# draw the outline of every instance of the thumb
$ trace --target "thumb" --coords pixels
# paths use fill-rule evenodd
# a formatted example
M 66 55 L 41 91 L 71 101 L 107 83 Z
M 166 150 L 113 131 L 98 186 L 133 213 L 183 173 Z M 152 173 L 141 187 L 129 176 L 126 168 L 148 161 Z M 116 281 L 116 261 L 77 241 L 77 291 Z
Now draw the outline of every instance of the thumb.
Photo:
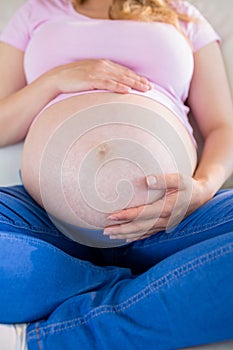
M 164 190 L 171 189 L 182 189 L 185 187 L 184 184 L 184 180 L 182 175 L 178 173 L 174 173 L 176 174 L 167 174 L 157 175 L 151 174 L 147 176 L 146 177 L 146 182 L 149 190 L 150 189 L 166 189 Z

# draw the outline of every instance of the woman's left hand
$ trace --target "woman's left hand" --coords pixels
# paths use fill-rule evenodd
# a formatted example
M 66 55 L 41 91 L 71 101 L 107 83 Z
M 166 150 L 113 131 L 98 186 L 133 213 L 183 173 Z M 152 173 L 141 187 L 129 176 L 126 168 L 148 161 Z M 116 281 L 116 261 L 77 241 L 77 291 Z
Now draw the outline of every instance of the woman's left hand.
M 106 227 L 104 231 L 104 235 L 108 235 L 111 239 L 124 239 L 128 242 L 130 242 L 146 238 L 163 230 L 169 230 L 181 222 L 184 218 L 210 199 L 206 189 L 205 182 L 200 180 L 196 180 L 191 177 L 179 174 L 153 175 L 151 175 L 146 178 L 147 185 L 149 190 L 165 190 L 164 196 L 160 199 L 151 204 L 144 205 L 137 207 L 125 209 L 116 213 L 110 215 L 108 219 L 116 221 L 116 224 Z

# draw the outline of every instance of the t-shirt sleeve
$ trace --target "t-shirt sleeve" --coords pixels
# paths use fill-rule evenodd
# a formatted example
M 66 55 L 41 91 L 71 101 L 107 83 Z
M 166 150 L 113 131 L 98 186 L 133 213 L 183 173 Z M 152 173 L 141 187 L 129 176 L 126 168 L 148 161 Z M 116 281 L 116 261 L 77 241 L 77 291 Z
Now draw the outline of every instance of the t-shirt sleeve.
M 24 5 L 19 8 L 19 9 L 13 16 L 5 27 L 0 35 L 0 41 L 4 42 L 13 46 L 19 49 L 20 50 L 25 51 L 25 49 L 27 45 L 30 38 L 30 29 L 29 31 L 30 23 L 31 5 L 30 1 L 27 1 Z
M 220 37 L 208 21 L 200 12 L 195 6 L 191 4 L 186 1 L 181 1 L 178 7 L 180 12 L 187 14 L 192 20 L 188 22 L 182 22 L 182 26 L 192 46 L 194 52 L 198 51 L 198 50 L 212 42 L 216 41 L 219 42 L 221 41 Z

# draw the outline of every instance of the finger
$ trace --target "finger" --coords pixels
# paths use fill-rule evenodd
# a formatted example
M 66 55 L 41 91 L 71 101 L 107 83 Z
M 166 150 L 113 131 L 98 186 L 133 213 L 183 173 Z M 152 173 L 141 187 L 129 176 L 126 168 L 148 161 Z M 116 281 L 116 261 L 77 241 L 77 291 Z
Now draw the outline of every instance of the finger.
M 139 216 L 142 212 L 146 210 L 146 206 L 138 206 L 140 207 L 136 207 L 125 209 L 119 212 L 111 214 L 108 218 L 108 219 L 116 221 L 126 220 L 127 221 L 131 221 L 139 217 Z
M 130 77 L 126 75 L 120 74 L 115 72 L 111 72 L 110 77 L 107 75 L 106 74 L 103 80 L 103 75 L 99 76 L 96 77 L 105 82 L 108 80 L 115 82 L 116 84 L 118 83 L 126 86 L 140 91 L 145 92 L 151 89 L 151 86 L 148 84 L 142 81 L 140 78 Z
M 139 76 L 132 74 L 127 75 L 127 74 L 120 72 L 121 73 L 115 72 L 114 72 L 113 76 L 112 76 L 114 80 L 119 81 L 119 82 L 129 86 L 132 88 L 134 88 L 143 91 L 147 91 L 151 89 L 151 84 L 145 79 Z
M 137 240 L 141 238 L 143 236 L 136 234 L 129 234 L 127 235 L 111 235 L 110 234 L 109 239 L 114 240 L 114 239 L 117 240 L 115 239 L 120 240 L 124 240 L 128 242 Z
M 108 219 L 115 221 L 130 221 L 130 222 L 137 219 L 138 220 L 145 220 L 153 218 L 154 219 L 158 218 L 162 215 L 163 208 L 165 205 L 165 198 L 163 198 L 151 204 L 150 204 L 137 207 L 128 208 L 123 210 L 119 212 L 114 213 L 109 216 Z
M 108 90 L 120 93 L 129 93 L 131 89 L 132 88 L 124 84 L 118 82 L 114 80 L 108 79 L 99 79 L 101 80 L 95 79 L 97 80 L 93 80 L 92 84 L 94 89 L 101 89 Z
M 144 77 L 143 77 L 127 67 L 118 64 L 111 61 L 105 60 L 101 63 L 105 65 L 104 70 L 105 71 L 107 71 L 108 75 L 110 75 L 112 80 L 116 80 L 118 82 L 126 85 L 141 91 L 147 91 L 151 89 L 151 83 Z M 102 70 L 101 72 L 101 76 L 98 78 L 101 78 L 103 74 Z
M 152 84 L 144 77 L 143 77 L 135 72 L 131 70 L 124 68 L 122 69 L 110 67 L 109 72 L 111 74 L 115 77 L 120 78 L 125 78 L 137 81 L 149 86 Z
M 133 79 L 135 79 L 141 81 L 141 82 L 146 84 L 150 84 L 149 80 L 146 78 L 140 75 L 131 69 L 125 66 L 124 66 L 112 61 L 108 61 L 111 69 L 113 68 L 111 67 L 113 64 L 114 68 L 115 68 L 121 72 L 123 76 L 127 76 Z
M 128 86 L 129 86 L 134 89 L 137 90 L 144 92 L 145 92 L 151 89 L 151 86 L 139 80 L 136 80 L 132 78 L 125 76 L 126 77 L 121 77 L 120 82 Z
M 166 174 L 162 175 L 158 174 L 154 175 L 148 175 L 146 178 L 146 182 L 149 189 L 167 189 L 165 190 L 172 189 L 178 189 L 180 190 L 185 189 L 187 181 L 186 177 L 182 174 L 178 173 L 173 173 L 175 174 Z
M 162 230 L 153 229 L 155 230 L 150 230 L 145 233 L 145 232 L 138 233 L 124 234 L 126 235 L 121 234 L 117 235 L 110 235 L 109 238 L 112 239 L 116 239 L 127 240 L 125 241 L 130 242 L 135 241 L 143 239 L 150 237 L 153 234 L 155 234 Z
M 157 230 L 161 230 L 164 226 L 163 225 L 164 220 L 162 219 L 160 220 L 156 219 L 152 219 L 141 222 L 139 221 L 134 221 L 129 223 L 111 226 L 105 228 L 103 234 L 108 236 L 122 239 L 126 239 L 132 237 L 140 236 L 149 232 L 149 230 L 155 229 L 157 232 Z

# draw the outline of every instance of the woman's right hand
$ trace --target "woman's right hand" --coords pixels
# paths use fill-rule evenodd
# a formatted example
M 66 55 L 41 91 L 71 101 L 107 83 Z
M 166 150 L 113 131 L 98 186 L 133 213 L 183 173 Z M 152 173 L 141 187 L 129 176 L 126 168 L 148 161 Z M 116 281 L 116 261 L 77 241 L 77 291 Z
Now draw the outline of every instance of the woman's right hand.
M 67 93 L 98 89 L 102 89 L 120 93 L 127 93 L 132 89 L 144 92 L 150 90 L 151 86 L 147 79 L 139 75 L 132 70 L 124 66 L 118 64 L 106 59 L 87 59 L 72 63 L 71 63 L 57 67 L 47 73 L 55 78 L 55 83 L 59 93 Z

